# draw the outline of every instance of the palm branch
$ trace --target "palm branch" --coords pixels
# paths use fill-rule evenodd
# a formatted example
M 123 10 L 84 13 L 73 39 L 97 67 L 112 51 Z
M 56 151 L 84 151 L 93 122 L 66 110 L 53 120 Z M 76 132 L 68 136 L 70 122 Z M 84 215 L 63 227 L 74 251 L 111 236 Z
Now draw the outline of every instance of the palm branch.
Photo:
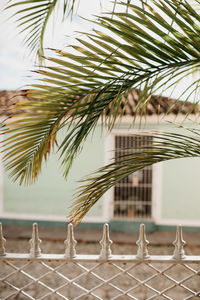
M 154 93 L 160 93 L 172 88 L 180 81 L 184 81 L 184 88 L 181 92 L 180 96 L 187 92 L 185 103 L 189 96 L 197 95 L 200 82 L 199 77 L 191 83 L 184 80 L 188 76 L 199 71 L 200 55 L 199 23 L 200 17 L 187 1 L 172 0 L 154 0 L 139 5 L 129 4 L 128 12 L 106 14 L 99 17 L 96 23 L 97 28 L 92 33 L 84 34 L 82 38 L 77 39 L 79 45 L 72 46 L 74 52 L 67 52 L 56 50 L 57 56 L 48 58 L 49 65 L 39 71 L 39 82 L 32 85 L 32 89 L 26 91 L 25 95 L 32 99 L 17 104 L 17 109 L 24 112 L 20 115 L 14 115 L 4 128 L 4 132 L 10 134 L 4 141 L 4 155 L 5 165 L 12 177 L 28 184 L 36 180 L 41 169 L 42 162 L 50 151 L 56 139 L 56 134 L 60 129 L 65 130 L 66 135 L 58 148 L 62 161 L 63 173 L 66 178 L 74 159 L 81 150 L 84 142 L 90 132 L 94 130 L 100 118 L 111 130 L 118 117 L 122 102 L 132 88 L 141 90 L 140 98 L 135 109 L 135 116 L 139 113 L 143 116 L 150 97 Z M 78 201 L 82 210 L 85 200 L 86 207 L 90 207 L 83 191 Z M 160 157 L 160 161 L 166 160 L 166 156 L 162 156 L 164 149 L 161 141 L 156 155 Z M 145 166 L 145 159 L 149 161 L 148 154 L 141 162 L 140 167 Z M 77 207 L 74 218 L 81 218 Z M 181 144 L 176 144 L 176 152 Z M 125 1 L 119 5 L 127 5 Z M 151 164 L 157 160 L 152 159 Z M 95 202 L 91 200 L 91 205 Z M 171 142 L 173 147 L 173 138 Z
M 25 33 L 26 35 L 24 41 L 25 43 L 33 53 L 37 53 L 38 54 L 40 61 L 43 57 L 44 53 L 44 37 L 49 20 L 52 14 L 56 9 L 61 2 L 63 8 L 60 10 L 63 15 L 59 18 L 64 20 L 68 17 L 73 17 L 79 4 L 79 0 L 25 0 L 21 1 L 15 0 L 7 0 L 8 2 L 6 7 L 9 11 L 13 11 L 12 15 L 17 23 L 17 25 L 20 29 L 20 33 Z M 127 0 L 127 5 L 129 1 Z
M 17 20 L 17 25 L 20 29 L 20 33 L 25 32 L 26 36 L 25 38 L 25 42 L 28 46 L 32 52 L 36 52 L 40 58 L 44 55 L 43 50 L 43 44 L 44 36 L 48 21 L 58 2 L 58 0 L 26 0 L 22 1 L 14 0 L 10 0 L 7 5 L 6 9 L 12 10 L 14 11 L 13 16 Z M 69 9 L 73 9 L 73 2 L 71 8 Z M 66 2 L 71 2 L 70 0 Z
M 197 130 L 192 130 L 193 134 L 188 136 L 182 134 L 172 133 L 167 133 L 161 134 L 157 132 L 152 133 L 151 137 L 151 141 L 149 145 L 145 145 L 132 149 L 126 148 L 127 154 L 116 157 L 115 161 L 101 168 L 89 177 L 82 181 L 82 185 L 76 195 L 76 199 L 73 204 L 73 208 L 68 221 L 72 221 L 76 224 L 80 223 L 83 218 L 93 205 L 111 188 L 119 181 L 125 177 L 143 168 L 151 165 L 157 163 L 171 160 L 181 158 L 200 157 L 200 132 Z M 150 142 L 150 135 L 149 140 Z

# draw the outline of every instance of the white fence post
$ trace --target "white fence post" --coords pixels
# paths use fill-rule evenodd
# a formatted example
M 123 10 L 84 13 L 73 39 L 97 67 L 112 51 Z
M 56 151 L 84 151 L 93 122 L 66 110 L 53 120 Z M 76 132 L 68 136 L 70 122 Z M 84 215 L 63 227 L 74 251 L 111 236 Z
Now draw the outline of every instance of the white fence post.
M 136 243 L 138 246 L 137 256 L 136 256 L 137 258 L 142 260 L 147 258 L 149 257 L 148 253 L 147 246 L 149 243 L 149 242 L 146 238 L 145 229 L 145 225 L 143 224 L 140 225 L 139 239 Z
M 100 240 L 101 247 L 100 258 L 103 259 L 108 259 L 112 254 L 110 246 L 112 243 L 111 239 L 110 241 L 109 230 L 109 226 L 108 224 L 104 224 L 103 231 L 103 236 L 101 242 Z
M 40 247 L 41 239 L 40 241 L 38 231 L 38 227 L 37 223 L 35 223 L 33 224 L 32 233 L 32 237 L 30 241 L 29 241 L 31 246 L 30 249 L 30 256 L 33 257 L 37 257 L 41 255 L 41 251 Z
M 6 241 L 4 237 L 3 236 L 2 223 L 0 223 L 0 256 L 4 256 L 5 254 L 5 247 L 4 246 Z
M 66 242 L 64 242 L 66 246 L 65 255 L 66 258 L 71 259 L 75 257 L 76 255 L 76 250 L 75 248 L 77 243 L 75 239 L 74 240 L 74 235 L 73 226 L 74 225 L 70 224 L 69 223 L 68 228 L 67 240 L 64 241 Z
M 175 245 L 174 255 L 173 253 L 173 258 L 179 260 L 179 259 L 183 259 L 185 256 L 184 249 L 184 245 L 187 243 L 183 240 L 182 229 L 181 225 L 178 225 L 177 227 L 176 234 L 176 238 L 174 242 L 173 243 L 174 247 Z

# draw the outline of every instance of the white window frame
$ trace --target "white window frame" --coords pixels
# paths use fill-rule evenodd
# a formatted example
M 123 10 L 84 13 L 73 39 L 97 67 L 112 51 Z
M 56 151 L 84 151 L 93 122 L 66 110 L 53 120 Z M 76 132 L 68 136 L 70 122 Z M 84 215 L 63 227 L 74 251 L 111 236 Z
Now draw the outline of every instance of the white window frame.
M 135 219 L 136 220 L 143 220 L 152 221 L 156 223 L 161 219 L 161 213 L 162 207 L 161 207 L 162 175 L 162 163 L 157 163 L 152 166 L 152 213 L 150 218 Z M 105 145 L 106 158 L 105 160 L 106 164 L 110 163 L 114 157 L 115 143 L 115 136 L 118 135 L 124 136 L 122 135 L 151 135 L 153 131 L 146 129 L 147 130 L 137 129 L 126 129 L 120 128 L 122 129 L 114 129 L 106 136 Z M 106 213 L 106 220 L 118 220 L 114 216 L 114 186 L 104 195 L 104 210 Z M 129 221 L 134 221 L 134 219 L 128 219 L 122 219 Z

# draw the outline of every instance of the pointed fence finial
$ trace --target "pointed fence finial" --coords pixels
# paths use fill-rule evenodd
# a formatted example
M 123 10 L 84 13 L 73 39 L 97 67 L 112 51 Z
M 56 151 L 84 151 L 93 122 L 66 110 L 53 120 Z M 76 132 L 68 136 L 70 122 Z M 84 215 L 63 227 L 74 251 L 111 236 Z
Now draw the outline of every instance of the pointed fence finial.
M 146 238 L 145 229 L 145 225 L 143 224 L 140 225 L 139 240 L 135 243 L 139 246 L 138 247 L 136 258 L 139 259 L 144 259 L 149 257 L 148 253 L 147 246 L 149 243 L 149 242 Z
M 1 224 L 0 222 L 0 256 L 4 256 L 6 254 L 5 251 L 5 247 L 4 246 L 6 242 L 6 240 L 3 236 L 2 222 Z
M 180 225 L 177 226 L 176 234 L 176 238 L 174 242 L 173 243 L 174 247 L 175 246 L 174 254 L 173 255 L 173 259 L 180 259 L 184 258 L 185 255 L 184 250 L 184 246 L 186 243 L 183 239 L 182 230 L 182 226 Z
M 111 239 L 110 241 L 109 230 L 109 226 L 106 222 L 106 224 L 104 224 L 103 231 L 103 236 L 101 242 L 100 240 L 101 247 L 100 258 L 103 259 L 108 259 L 112 254 L 110 246 L 112 243 Z
M 74 238 L 73 224 L 72 226 L 71 222 L 68 226 L 68 229 L 67 240 L 64 241 L 66 242 L 64 242 L 66 246 L 65 255 L 66 258 L 74 258 L 76 255 L 76 250 L 75 248 L 77 243 L 75 239 Z
M 38 224 L 36 223 L 33 224 L 32 233 L 32 237 L 30 241 L 29 241 L 31 246 L 30 251 L 30 256 L 32 257 L 36 257 L 40 256 L 41 252 L 40 246 L 41 240 L 39 239 L 38 230 Z

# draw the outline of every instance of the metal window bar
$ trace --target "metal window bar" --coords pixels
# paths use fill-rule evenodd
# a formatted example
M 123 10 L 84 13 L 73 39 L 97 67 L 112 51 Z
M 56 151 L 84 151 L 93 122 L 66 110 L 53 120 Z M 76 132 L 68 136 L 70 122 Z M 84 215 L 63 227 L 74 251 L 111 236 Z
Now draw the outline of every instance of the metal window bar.
M 140 170 L 133 174 L 128 176 L 121 180 L 115 185 L 114 190 L 114 218 L 117 219 L 150 219 L 152 211 L 152 166 L 149 166 L 141 170 Z M 136 134 L 138 135 L 115 135 L 115 160 L 119 159 L 124 154 L 132 153 L 137 147 L 144 145 L 148 145 L 152 143 L 152 135 Z
M 167 299 L 176 300 L 199 299 L 200 295 L 200 256 L 187 256 L 184 252 L 184 241 L 182 235 L 182 230 L 181 226 L 177 226 L 176 238 L 173 244 L 175 248 L 172 256 L 160 255 L 149 255 L 147 247 L 149 243 L 146 238 L 144 223 L 140 225 L 139 238 L 137 242 L 138 249 L 136 255 L 113 255 L 111 251 L 111 243 L 108 224 L 104 224 L 100 255 L 76 255 L 76 242 L 74 238 L 73 227 L 70 223 L 68 230 L 67 240 L 65 241 L 66 249 L 64 254 L 45 254 L 41 253 L 40 246 L 41 240 L 39 239 L 37 223 L 34 223 L 33 229 L 30 252 L 25 254 L 13 253 L 6 253 L 1 223 L 0 226 L 0 299 L 4 300 L 9 299 L 46 299 L 50 300 L 63 299 L 101 299 L 105 300 L 124 299 L 146 300 L 155 299 Z

